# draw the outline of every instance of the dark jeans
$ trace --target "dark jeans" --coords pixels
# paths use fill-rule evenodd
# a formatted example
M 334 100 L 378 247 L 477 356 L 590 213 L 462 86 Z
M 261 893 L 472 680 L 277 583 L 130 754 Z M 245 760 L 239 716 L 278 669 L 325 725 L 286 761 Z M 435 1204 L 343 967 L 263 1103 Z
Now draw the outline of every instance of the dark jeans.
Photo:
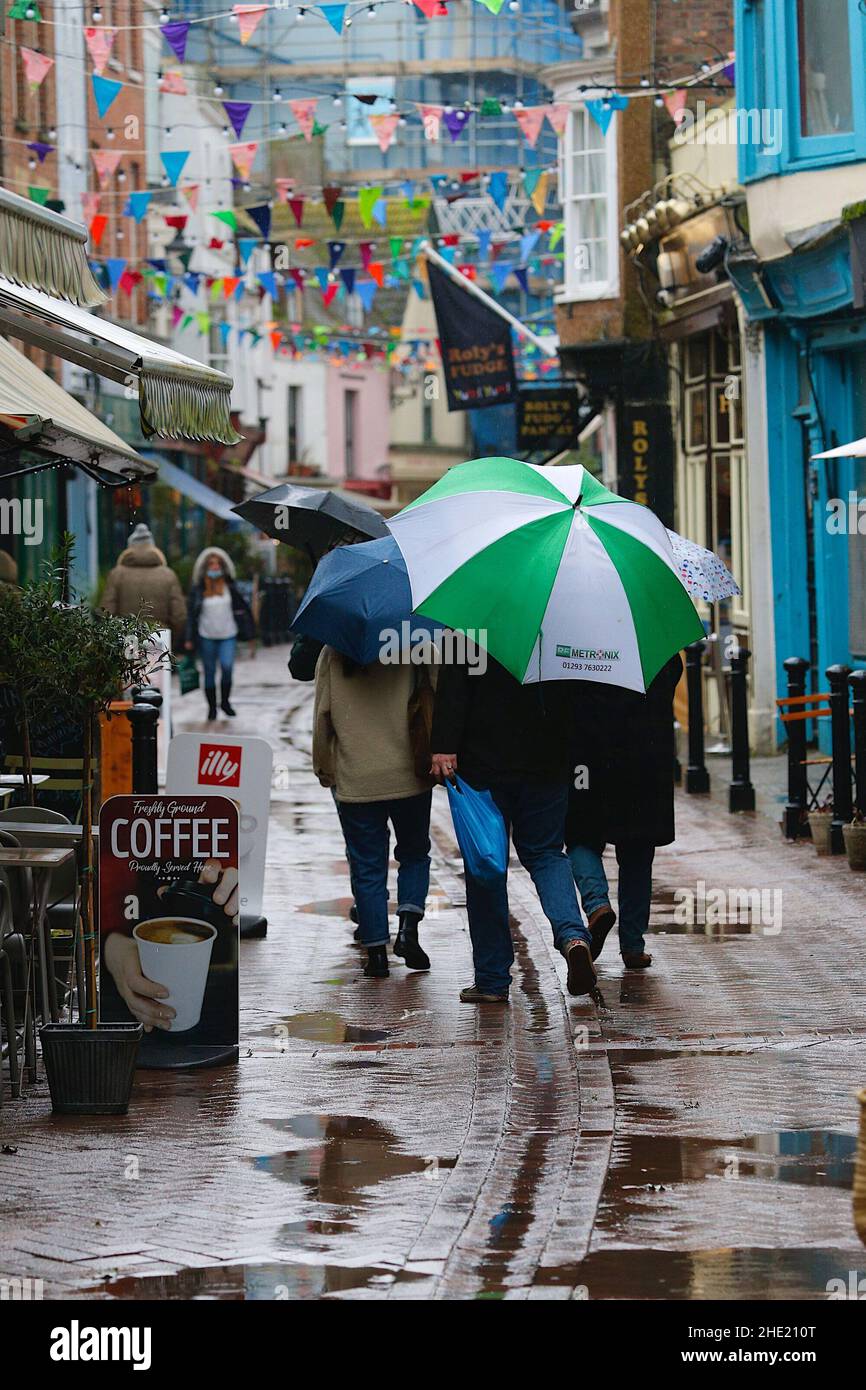
M 233 637 L 224 639 L 218 639 L 199 637 L 199 652 L 202 660 L 205 689 L 213 689 L 216 684 L 216 670 L 219 663 L 223 681 L 231 682 L 237 638 Z
M 563 831 L 568 795 L 567 783 L 532 784 L 518 779 L 489 784 L 489 789 L 508 827 L 520 862 L 531 875 L 544 912 L 550 922 L 556 947 L 561 950 L 573 939 L 590 940 L 581 917 L 571 870 L 563 850 Z M 510 969 L 514 956 L 510 929 L 506 876 L 492 884 L 477 882 L 466 873 L 467 905 L 477 987 L 488 993 L 506 993 L 510 985 Z
M 652 893 L 652 869 L 655 847 L 651 842 L 643 840 L 617 842 L 615 849 L 619 869 L 618 906 L 618 927 L 621 953 L 638 954 L 644 950 L 644 934 L 648 927 Z M 585 912 L 589 917 L 599 906 L 609 906 L 609 887 L 601 856 L 605 847 L 603 843 L 590 846 L 578 845 L 569 848 L 568 857 Z
M 431 791 L 413 797 L 363 803 L 340 801 L 338 808 L 349 857 L 352 886 L 356 903 L 361 942 L 366 946 L 387 944 L 389 940 L 388 901 L 387 883 L 390 842 L 389 821 L 395 831 L 395 857 L 398 863 L 398 895 L 397 912 L 414 912 L 423 916 L 430 877 L 429 834 Z

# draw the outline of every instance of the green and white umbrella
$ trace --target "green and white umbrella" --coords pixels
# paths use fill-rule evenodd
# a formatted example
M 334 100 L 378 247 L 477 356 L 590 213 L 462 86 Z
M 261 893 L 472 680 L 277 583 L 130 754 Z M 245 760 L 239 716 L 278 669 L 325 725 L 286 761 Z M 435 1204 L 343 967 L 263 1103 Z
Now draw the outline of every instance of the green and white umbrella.
M 522 683 L 554 679 L 583 679 L 644 691 L 666 661 L 685 646 L 706 634 L 680 574 L 666 527 L 648 508 L 613 494 L 581 466 L 542 467 L 503 457 L 491 457 L 457 465 L 388 523 L 407 564 L 414 611 L 471 635 Z

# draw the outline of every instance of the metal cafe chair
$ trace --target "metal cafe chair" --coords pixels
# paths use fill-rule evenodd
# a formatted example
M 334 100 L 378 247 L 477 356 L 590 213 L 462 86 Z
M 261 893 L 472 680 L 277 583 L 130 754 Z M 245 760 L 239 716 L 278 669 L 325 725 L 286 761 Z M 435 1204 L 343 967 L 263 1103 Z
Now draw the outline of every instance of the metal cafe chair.
M 9 948 L 15 935 L 15 925 L 13 919 L 11 894 L 8 883 L 5 879 L 0 879 L 0 1035 L 5 1028 L 12 1097 L 19 1097 L 21 1092 L 21 1060 L 19 1050 L 18 1028 L 15 1005 L 12 965 Z M 0 1076 L 0 1105 L 2 1105 L 2 1076 Z
M 66 933 L 75 946 L 77 973 L 78 980 L 83 978 L 83 942 L 75 931 L 79 902 L 79 886 L 76 860 L 71 860 L 52 872 L 50 897 L 47 907 L 47 936 L 52 931 Z M 61 837 L 54 839 L 42 833 L 35 837 L 22 828 L 25 824 L 64 825 L 72 824 L 67 816 L 50 808 L 28 805 L 18 805 L 0 811 L 0 829 L 4 828 L 14 835 L 18 845 L 22 847 L 67 848 L 69 842 Z M 63 994 L 71 987 L 71 960 L 68 978 L 56 980 Z M 53 941 L 48 940 L 49 962 L 54 963 Z

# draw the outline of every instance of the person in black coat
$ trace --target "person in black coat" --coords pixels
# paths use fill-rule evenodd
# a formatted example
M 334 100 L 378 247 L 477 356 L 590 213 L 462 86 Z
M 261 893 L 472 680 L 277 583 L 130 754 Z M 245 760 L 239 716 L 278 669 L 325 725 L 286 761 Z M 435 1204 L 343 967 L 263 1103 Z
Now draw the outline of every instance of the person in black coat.
M 609 888 L 601 857 L 607 843 L 614 844 L 619 868 L 618 902 L 620 950 L 627 969 L 647 969 L 653 958 L 644 951 L 644 936 L 649 921 L 655 848 L 674 841 L 674 769 L 673 696 L 683 670 L 679 653 L 663 666 L 644 694 L 602 684 L 582 683 L 576 693 L 574 784 L 570 792 L 565 831 L 566 849 L 592 937 L 592 959 L 596 960 L 617 917 L 610 904 Z

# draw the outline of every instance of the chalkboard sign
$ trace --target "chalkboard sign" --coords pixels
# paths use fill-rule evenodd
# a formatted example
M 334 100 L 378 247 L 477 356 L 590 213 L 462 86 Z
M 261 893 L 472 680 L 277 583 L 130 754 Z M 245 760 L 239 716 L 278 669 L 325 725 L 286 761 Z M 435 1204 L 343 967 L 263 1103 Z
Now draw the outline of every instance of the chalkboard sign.
M 518 450 L 525 453 L 540 452 L 550 455 L 562 450 L 578 448 L 578 435 L 583 427 L 578 414 L 578 394 L 575 386 L 553 389 L 523 389 L 519 391 L 517 409 Z

